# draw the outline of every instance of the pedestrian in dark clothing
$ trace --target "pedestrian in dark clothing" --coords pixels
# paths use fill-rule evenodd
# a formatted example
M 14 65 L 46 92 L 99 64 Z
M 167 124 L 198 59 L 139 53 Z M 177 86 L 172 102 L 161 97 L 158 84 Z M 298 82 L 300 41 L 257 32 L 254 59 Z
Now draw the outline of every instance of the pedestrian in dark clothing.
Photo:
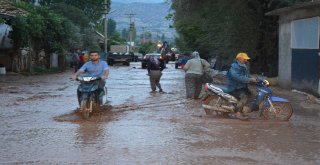
M 75 51 L 72 55 L 73 65 L 75 70 L 73 71 L 76 72 L 77 72 L 78 68 L 79 70 L 79 65 L 80 61 L 79 54 L 76 52 Z
M 156 91 L 156 87 L 158 87 L 160 93 L 164 93 L 163 92 L 160 82 L 160 79 L 162 75 L 162 71 L 164 68 L 164 61 L 155 58 L 154 55 L 151 55 L 148 60 L 147 64 L 147 68 L 150 81 L 151 89 L 152 90 L 151 93 L 157 92 Z
M 85 62 L 84 59 L 84 53 L 80 53 L 79 58 L 80 59 L 79 64 L 79 69 L 82 67 Z
M 254 100 L 249 107 L 245 106 L 245 105 L 250 97 L 251 97 L 251 93 L 248 87 L 249 82 L 256 82 L 256 79 L 250 76 L 249 71 L 249 70 L 246 64 L 248 59 L 250 59 L 246 53 L 238 53 L 236 57 L 236 59 L 229 70 L 227 75 L 228 79 L 227 84 L 227 93 L 231 94 L 236 97 L 239 101 L 237 108 L 236 117 L 240 119 L 245 119 L 245 118 L 242 114 L 242 109 L 246 112 L 251 112 L 255 105 Z

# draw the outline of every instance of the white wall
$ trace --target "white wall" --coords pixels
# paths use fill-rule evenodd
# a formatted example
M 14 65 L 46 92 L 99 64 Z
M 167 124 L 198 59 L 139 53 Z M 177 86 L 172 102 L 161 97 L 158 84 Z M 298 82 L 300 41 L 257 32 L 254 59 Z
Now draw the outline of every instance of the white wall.
M 12 46 L 13 46 L 10 38 L 8 38 L 9 33 L 12 29 L 9 25 L 5 24 L 0 24 L 0 48 L 2 48 L 3 50 L 3 48 L 7 49 L 8 48 L 12 48 Z

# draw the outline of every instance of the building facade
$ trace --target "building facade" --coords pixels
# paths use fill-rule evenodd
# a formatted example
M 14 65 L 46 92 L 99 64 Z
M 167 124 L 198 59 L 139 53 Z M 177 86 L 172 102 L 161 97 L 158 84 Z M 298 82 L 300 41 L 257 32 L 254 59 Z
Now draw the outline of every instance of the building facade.
M 278 77 L 279 85 L 283 87 L 290 87 L 320 95 L 320 51 L 319 47 L 320 29 L 320 1 L 316 2 L 310 2 L 275 10 L 268 13 L 266 15 L 279 16 L 279 64 Z

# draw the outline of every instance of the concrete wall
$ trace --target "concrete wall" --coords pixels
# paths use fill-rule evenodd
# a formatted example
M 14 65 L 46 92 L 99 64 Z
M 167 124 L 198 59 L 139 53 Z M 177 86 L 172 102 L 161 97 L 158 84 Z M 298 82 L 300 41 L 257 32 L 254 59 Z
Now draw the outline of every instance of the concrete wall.
M 293 9 L 291 9 L 287 11 L 281 11 L 283 12 L 276 14 L 279 15 L 279 70 L 278 72 L 279 76 L 278 80 L 281 87 L 289 88 L 292 87 L 292 59 L 291 38 L 291 22 L 295 20 L 304 19 L 313 17 L 320 16 L 320 9 L 319 5 L 315 5 L 313 6 L 309 6 L 305 8 L 304 7 Z M 318 93 L 320 94 L 320 81 L 319 79 Z
M 291 40 L 291 22 L 281 22 L 279 26 L 279 64 L 278 77 L 279 84 L 280 86 L 289 88 L 291 85 L 291 71 L 292 59 Z

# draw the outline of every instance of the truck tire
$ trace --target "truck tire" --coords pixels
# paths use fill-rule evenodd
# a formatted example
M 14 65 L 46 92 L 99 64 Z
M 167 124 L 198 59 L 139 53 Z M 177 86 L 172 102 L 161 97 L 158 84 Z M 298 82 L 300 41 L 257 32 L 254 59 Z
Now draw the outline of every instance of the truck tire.
M 113 66 L 114 62 L 111 58 L 110 60 L 108 60 L 109 65 L 112 66 Z

